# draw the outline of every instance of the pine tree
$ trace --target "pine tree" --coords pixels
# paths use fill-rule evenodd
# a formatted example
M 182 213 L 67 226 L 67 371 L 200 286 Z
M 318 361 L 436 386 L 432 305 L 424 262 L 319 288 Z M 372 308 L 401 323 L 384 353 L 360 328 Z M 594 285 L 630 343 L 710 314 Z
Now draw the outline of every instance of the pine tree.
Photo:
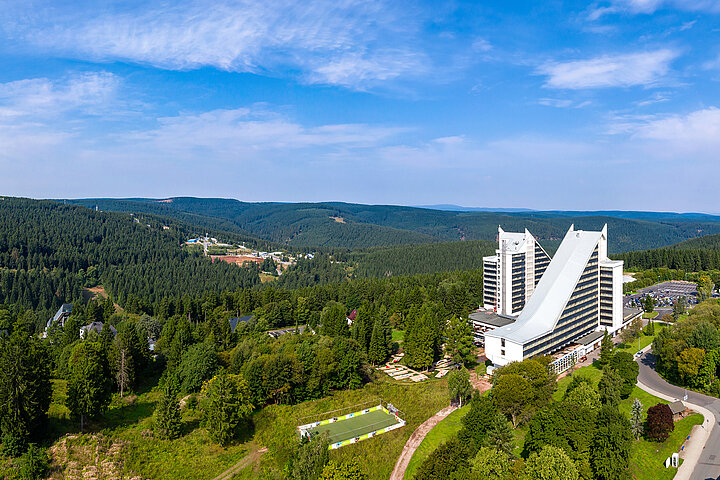
M 376 319 L 373 327 L 368 354 L 368 359 L 372 365 L 377 365 L 384 361 L 387 356 L 387 347 L 385 341 L 385 336 L 380 319 Z
M 633 434 L 636 439 L 639 438 L 643 431 L 644 426 L 643 415 L 643 406 L 639 399 L 635 397 L 631 410 L 630 420 Z
M 180 435 L 181 425 L 181 413 L 177 399 L 178 388 L 177 381 L 173 375 L 166 380 L 162 395 L 154 413 L 155 419 L 155 432 L 159 438 L 170 440 L 176 438 Z
M 104 412 L 111 399 L 112 380 L 106 358 L 99 343 L 83 342 L 73 348 L 69 361 L 68 394 L 66 404 L 73 415 L 80 417 L 81 431 L 83 430 L 86 418 L 96 416 Z
M 612 340 L 607 330 L 606 329 L 603 338 L 601 342 L 601 350 L 599 360 L 600 365 L 603 366 L 607 365 L 610 361 L 614 352 L 614 345 Z
M 453 315 L 447 327 L 447 336 L 446 350 L 451 356 L 454 362 L 463 364 L 468 363 L 472 360 L 473 339 L 472 334 L 472 329 L 467 321 Z

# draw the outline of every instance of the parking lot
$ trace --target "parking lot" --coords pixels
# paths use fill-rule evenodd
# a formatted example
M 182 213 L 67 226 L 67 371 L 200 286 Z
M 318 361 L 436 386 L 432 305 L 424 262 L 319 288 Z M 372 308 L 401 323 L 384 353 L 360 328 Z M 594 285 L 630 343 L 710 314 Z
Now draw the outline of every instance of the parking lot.
M 641 289 L 635 294 L 626 296 L 624 301 L 626 307 L 642 308 L 642 301 L 647 296 L 654 298 L 657 307 L 671 307 L 676 300 L 681 297 L 686 297 L 689 306 L 697 303 L 697 286 L 695 283 L 682 281 L 668 281 Z

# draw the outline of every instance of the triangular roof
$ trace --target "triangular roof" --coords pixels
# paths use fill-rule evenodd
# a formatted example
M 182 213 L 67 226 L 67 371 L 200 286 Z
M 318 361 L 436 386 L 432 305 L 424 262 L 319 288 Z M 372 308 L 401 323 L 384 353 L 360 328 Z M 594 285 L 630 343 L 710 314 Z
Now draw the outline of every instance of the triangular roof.
M 513 324 L 487 332 L 485 336 L 502 338 L 521 344 L 525 344 L 552 331 L 563 312 L 594 250 L 605 234 L 605 230 L 598 232 L 575 230 L 572 224 L 558 249 L 536 287 L 534 292 Z

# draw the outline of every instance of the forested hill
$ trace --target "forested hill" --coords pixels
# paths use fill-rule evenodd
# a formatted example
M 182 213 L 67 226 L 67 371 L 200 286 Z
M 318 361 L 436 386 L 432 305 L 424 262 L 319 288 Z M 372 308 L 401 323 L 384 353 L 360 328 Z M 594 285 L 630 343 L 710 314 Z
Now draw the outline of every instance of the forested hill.
M 685 241 L 663 248 L 640 251 L 627 252 L 614 257 L 624 260 L 627 268 L 644 269 L 664 267 L 687 271 L 699 271 L 720 269 L 720 234 L 714 234 Z
M 609 230 L 609 248 L 612 253 L 662 247 L 702 235 L 720 233 L 720 217 L 709 216 L 643 213 L 643 218 L 620 218 L 633 212 L 605 212 L 601 214 L 588 212 L 487 212 L 445 211 L 411 207 L 333 203 L 250 203 L 227 199 L 209 199 L 180 197 L 162 200 L 150 199 L 99 199 L 71 200 L 76 203 L 105 210 L 154 213 L 187 221 L 192 216 L 192 223 L 213 225 L 219 228 L 297 247 L 344 247 L 350 249 L 403 244 L 465 240 L 495 240 L 498 224 L 509 231 L 521 231 L 526 227 L 545 245 L 550 247 L 562 238 L 572 222 L 578 229 L 600 229 L 607 222 Z
M 357 262 L 357 268 L 354 273 L 360 277 L 374 277 L 408 275 L 467 270 L 482 270 L 483 256 L 488 256 L 494 254 L 497 244 L 491 241 L 477 240 L 475 241 L 452 242 L 384 247 L 377 247 L 358 252 L 354 252 L 350 255 L 351 259 Z
M 0 303 L 16 304 L 46 313 L 57 309 L 60 304 L 80 299 L 82 288 L 102 284 L 122 305 L 132 295 L 152 302 L 160 297 L 248 287 L 260 283 L 257 271 L 223 263 L 213 264 L 207 259 L 181 247 L 193 227 L 174 221 L 164 230 L 165 220 L 147 215 L 137 221 L 128 214 L 97 212 L 86 208 L 50 202 L 5 197 L 0 200 Z

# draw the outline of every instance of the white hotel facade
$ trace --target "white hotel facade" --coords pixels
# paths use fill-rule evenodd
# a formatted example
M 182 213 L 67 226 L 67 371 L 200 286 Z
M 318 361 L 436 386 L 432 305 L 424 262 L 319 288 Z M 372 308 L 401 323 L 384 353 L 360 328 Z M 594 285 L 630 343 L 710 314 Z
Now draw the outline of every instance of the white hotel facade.
M 600 333 L 606 329 L 611 333 L 618 331 L 632 319 L 623 312 L 622 284 L 623 262 L 609 259 L 607 255 L 607 225 L 600 231 L 575 230 L 571 225 L 552 260 L 527 230 L 523 233 L 508 233 L 499 229 L 497 256 L 484 258 L 484 274 L 488 280 L 484 282 L 484 302 L 487 318 L 500 316 L 505 321 L 496 323 L 497 327 L 484 332 L 485 355 L 497 366 L 539 355 L 553 354 L 569 346 L 579 345 L 572 353 L 574 359 L 583 354 L 580 339 L 592 338 L 595 343 Z M 569 360 L 555 369 L 562 372 Z M 474 314 L 478 319 L 484 315 Z

